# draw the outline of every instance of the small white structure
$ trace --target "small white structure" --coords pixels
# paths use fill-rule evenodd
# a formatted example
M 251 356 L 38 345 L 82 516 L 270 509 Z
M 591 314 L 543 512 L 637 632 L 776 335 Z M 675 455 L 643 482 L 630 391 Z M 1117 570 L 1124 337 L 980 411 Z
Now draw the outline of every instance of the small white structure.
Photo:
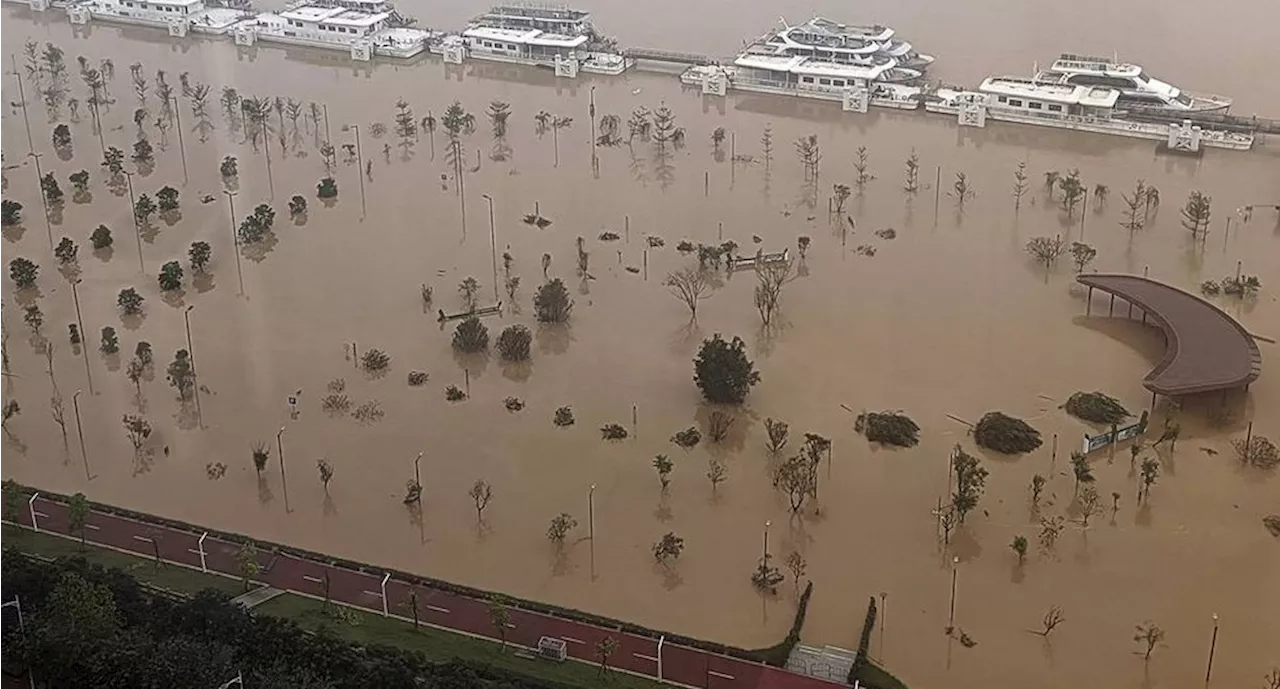
M 376 54 L 402 58 L 411 57 L 425 50 L 430 33 L 422 30 L 389 26 L 390 13 L 384 12 L 370 13 L 338 7 L 326 7 L 314 5 L 299 5 L 279 13 L 261 13 L 245 24 L 245 28 L 253 32 L 261 40 L 348 51 L 355 60 L 368 61 Z
M 1254 141 L 1253 134 L 1203 128 L 1186 121 L 1174 124 L 1130 118 L 1125 109 L 1117 107 L 1121 97 L 1120 90 L 1103 86 L 1077 86 L 1011 77 L 988 77 L 975 92 L 942 87 L 929 95 L 925 107 L 928 112 L 955 115 L 961 126 L 984 127 L 988 119 L 1161 141 L 1176 151 L 1197 152 L 1202 145 L 1243 151 L 1251 148 Z

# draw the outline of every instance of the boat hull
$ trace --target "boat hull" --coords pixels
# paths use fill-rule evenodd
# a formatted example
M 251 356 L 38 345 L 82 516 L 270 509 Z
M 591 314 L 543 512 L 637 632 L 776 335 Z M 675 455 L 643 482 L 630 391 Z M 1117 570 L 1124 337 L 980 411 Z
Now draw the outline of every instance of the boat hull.
M 686 85 L 701 86 L 703 82 L 703 77 L 708 69 L 723 70 L 728 81 L 728 86 L 730 90 L 821 100 L 840 103 L 844 98 L 844 90 L 839 88 L 801 87 L 797 85 L 777 83 L 770 83 L 738 77 L 735 71 L 730 68 L 720 67 L 691 67 L 681 74 L 681 82 Z M 919 88 L 900 84 L 875 82 L 871 86 L 872 92 L 868 105 L 880 108 L 903 110 L 917 110 L 920 106 L 920 101 L 923 91 Z
M 1101 118 L 1069 115 L 1051 118 L 992 108 L 987 108 L 986 119 L 1002 122 L 1050 127 L 1075 131 L 1167 142 L 1169 138 L 1171 123 L 1142 122 L 1117 118 Z M 1205 147 L 1244 151 L 1252 148 L 1255 139 L 1254 135 L 1214 130 L 1204 130 L 1201 135 L 1200 144 Z M 959 115 L 959 105 L 949 100 L 942 100 L 935 97 L 926 99 L 924 109 L 930 113 L 952 116 Z

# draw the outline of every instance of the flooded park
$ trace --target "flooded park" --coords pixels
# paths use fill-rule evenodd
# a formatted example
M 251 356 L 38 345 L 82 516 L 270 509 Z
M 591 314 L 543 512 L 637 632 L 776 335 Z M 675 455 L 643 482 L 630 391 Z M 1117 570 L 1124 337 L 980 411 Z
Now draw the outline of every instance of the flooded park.
M 40 268 L 32 287 L 4 279 L 5 385 L 4 478 L 131 509 L 753 649 L 785 636 L 796 606 L 791 581 L 765 596 L 751 582 L 764 541 L 775 562 L 800 552 L 815 587 L 802 642 L 856 649 L 869 598 L 883 607 L 870 654 L 911 687 L 1199 687 L 1217 622 L 1212 686 L 1255 687 L 1280 660 L 1280 545 L 1262 520 L 1280 512 L 1278 470 L 1240 461 L 1232 443 L 1248 434 L 1280 440 L 1280 375 L 1274 370 L 1280 324 L 1280 139 L 1262 139 L 1251 152 L 1162 153 L 1150 142 L 1005 123 L 975 130 L 923 112 L 842 113 L 840 104 L 750 93 L 708 98 L 666 73 L 557 79 L 549 70 L 495 63 L 442 64 L 437 56 L 354 64 L 345 53 L 166 36 L 159 30 L 98 24 L 86 29 L 5 6 L 4 199 L 23 208 L 3 229 L 3 262 L 26 257 Z M 1259 1 L 1259 21 L 1230 25 L 1240 64 L 1190 60 L 1187 41 L 1210 42 L 1223 26 L 1195 22 L 1192 7 L 1120 7 L 1091 1 L 1057 17 L 1008 17 L 1000 7 L 868 6 L 938 53 L 941 77 L 968 82 L 1028 64 L 1063 35 L 1089 37 L 1088 51 L 1143 37 L 1112 17 L 1105 37 L 1090 31 L 1103 13 L 1162 13 L 1171 39 L 1126 48 L 1190 85 L 1234 95 L 1236 114 L 1280 114 L 1280 90 L 1260 88 L 1278 8 Z M 1257 275 L 1260 289 L 1204 296 L 1258 338 L 1264 370 L 1247 390 L 1153 400 L 1142 380 L 1166 351 L 1162 332 L 1096 294 L 1089 309 L 1071 254 L 1040 262 L 1026 248 L 1037 237 L 1095 249 L 1080 270 L 1144 275 L 1200 295 L 1205 282 Z M 644 11 L 618 3 L 586 8 L 625 43 L 720 54 L 797 6 L 730 13 L 701 31 L 666 18 L 688 10 L 666 1 Z M 1078 391 L 1102 391 L 1151 420 L 1142 447 L 1128 441 L 1087 455 L 1103 508 L 1083 520 L 1070 454 L 1108 427 L 1077 420 L 1062 407 Z M 707 404 L 694 381 L 694 356 L 711 336 L 740 337 L 761 378 L 740 406 Z M 811 498 L 794 511 L 774 472 L 812 432 L 832 442 Z M 980 500 L 961 525 L 940 529 L 956 444 L 988 471 Z M 977 447 L 969 427 L 992 410 L 1026 420 L 1043 437 L 1038 450 L 1010 455 Z M 861 411 L 900 411 L 919 424 L 919 444 L 901 449 L 870 442 L 854 428 Z M 775 312 L 762 319 L 757 272 L 727 268 L 719 250 L 745 258 L 788 252 Z M 562 279 L 574 304 L 565 322 L 539 323 L 533 296 L 552 279 Z M 457 351 L 454 331 L 475 310 L 493 345 L 480 354 Z M 496 342 L 512 324 L 532 333 L 527 361 L 504 361 Z M 459 25 L 477 9 L 456 0 L 420 12 L 424 24 Z M 176 351 L 191 350 L 196 382 L 184 396 L 165 378 Z M 179 197 L 135 226 L 134 204 L 168 186 Z M 1194 192 L 1212 199 L 1206 228 L 1189 231 L 1185 208 Z M 685 543 L 675 565 L 656 565 L 652 545 L 669 532 Z M 696 319 L 668 276 L 699 274 Z M 547 540 L 548 522 L 565 512 L 576 522 L 561 551 Z M 62 187 L 45 223 L 36 163 Z M 1065 208 L 1057 179 L 1075 175 L 1085 190 L 1083 207 Z M 52 95 L 48 45 L 62 52 L 65 92 Z M 789 423 L 789 445 L 770 453 L 767 419 Z M 1148 658 L 1134 628 L 1154 622 L 1164 632 Z M 102 106 L 91 112 L 85 69 L 102 75 Z M 149 342 L 155 362 L 129 377 L 138 342 Z M 138 314 L 123 313 L 119 293 L 132 287 L 143 300 Z M 184 271 L 175 290 L 156 279 L 169 261 Z M 1004 21 L 1008 42 L 983 39 L 979 27 Z M 262 203 L 275 213 L 262 227 L 242 227 Z M 1144 459 L 1160 467 L 1139 505 Z M 207 267 L 191 268 L 192 243 L 207 243 Z M 132 445 L 127 417 L 145 420 L 150 431 Z M 687 449 L 672 437 L 693 426 L 703 439 Z M 117 175 L 102 163 L 110 147 L 125 153 Z M 70 261 L 53 255 L 63 236 L 78 246 Z M 1056 606 L 1064 621 L 1042 635 L 1045 614 Z M 108 227 L 112 245 L 95 249 L 91 234 Z M 418 481 L 422 499 L 406 506 L 406 483 Z M 106 326 L 118 337 L 118 352 L 100 346 Z M 1024 558 L 1009 546 L 1019 536 L 1032 542 Z M 655 455 L 674 465 L 660 480 Z M 1154 441 L 1176 424 L 1175 443 Z M 371 349 L 390 358 L 366 367 Z M 601 438 L 616 423 L 626 438 Z

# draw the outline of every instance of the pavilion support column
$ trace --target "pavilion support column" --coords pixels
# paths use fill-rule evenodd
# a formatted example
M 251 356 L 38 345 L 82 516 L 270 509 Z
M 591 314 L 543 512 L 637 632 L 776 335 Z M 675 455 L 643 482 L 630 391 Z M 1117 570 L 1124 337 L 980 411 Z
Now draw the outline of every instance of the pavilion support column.
M 1142 313 L 1142 323 L 1145 325 L 1147 321 L 1147 315 L 1145 311 L 1145 309 Z
M 1114 308 L 1115 295 L 1113 293 L 1110 297 L 1109 310 L 1109 316 L 1113 316 Z
M 1157 397 L 1156 392 L 1152 391 L 1151 406 L 1151 410 L 1153 414 L 1156 406 Z
M 1086 316 L 1091 315 L 1091 306 L 1093 290 L 1093 286 L 1089 286 L 1088 290 L 1088 294 L 1086 306 Z
M 1127 317 L 1131 319 L 1132 318 L 1133 310 L 1133 305 L 1131 301 L 1129 304 L 1128 311 L 1128 315 Z

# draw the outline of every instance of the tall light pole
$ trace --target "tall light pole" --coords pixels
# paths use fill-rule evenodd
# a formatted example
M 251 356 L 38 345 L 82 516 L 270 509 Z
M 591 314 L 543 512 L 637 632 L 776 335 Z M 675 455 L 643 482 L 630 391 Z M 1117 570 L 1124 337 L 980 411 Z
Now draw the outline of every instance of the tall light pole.
M 281 426 L 277 434 L 277 445 L 279 457 L 279 461 L 282 479 L 282 487 L 285 505 L 287 513 L 291 511 L 288 504 L 287 485 L 285 470 L 284 456 L 282 442 L 282 435 L 285 431 L 287 427 Z
M 236 227 L 234 207 L 234 198 L 237 194 L 231 191 L 223 190 L 228 199 L 230 211 L 230 227 L 233 239 L 233 252 L 237 269 L 240 293 L 242 297 L 244 294 L 243 277 L 241 265 L 238 238 Z
M 38 188 L 42 205 L 49 243 L 51 250 L 54 246 L 52 238 L 52 234 L 50 216 L 47 197 L 43 187 L 43 175 L 40 163 L 40 158 L 45 154 L 36 152 L 33 150 L 26 155 L 34 160 L 37 177 Z
M 188 184 L 189 180 L 185 152 L 185 147 L 182 124 L 180 114 L 180 104 L 176 96 L 171 96 L 170 99 L 173 105 L 173 111 L 176 117 L 178 134 L 180 145 L 180 151 L 184 177 L 184 187 Z
M 764 527 L 763 534 L 763 543 L 762 566 L 766 566 L 769 558 L 768 543 L 769 530 L 771 526 L 771 521 L 767 520 Z
M 355 143 L 356 149 L 362 208 L 362 220 L 366 213 L 365 179 L 364 166 L 362 156 L 362 149 L 359 125 L 354 123 L 347 125 L 355 130 Z
M 0 608 L 13 606 L 16 610 L 17 614 L 20 631 L 25 642 L 25 624 L 19 597 L 15 595 L 14 599 L 0 604 Z M 35 687 L 34 676 L 34 672 L 32 666 L 28 666 L 28 687 Z
M 958 569 L 959 557 L 953 557 L 952 562 L 952 567 L 951 590 L 949 620 L 947 630 L 949 635 L 954 628 L 954 619 Z
M 202 411 L 199 392 L 199 383 L 195 360 L 189 315 L 195 305 L 188 305 L 183 313 L 188 347 L 188 352 L 191 363 L 193 382 L 194 397 L 196 401 L 198 424 L 203 429 Z
M 122 169 L 122 173 L 126 176 L 130 203 L 130 212 L 134 222 L 140 271 L 145 273 L 145 268 L 143 260 L 143 256 L 141 232 L 141 227 L 136 209 L 136 203 L 132 183 L 132 177 L 135 173 Z
M 596 488 L 596 484 L 591 484 L 588 498 L 589 506 L 589 530 L 590 552 L 591 576 L 594 581 L 595 575 L 594 540 L 594 493 Z
M 881 591 L 879 594 L 881 602 L 880 611 L 880 659 L 883 664 L 885 654 L 884 647 L 884 641 L 886 621 L 887 599 L 887 592 Z
M 494 302 L 497 303 L 499 299 L 497 280 L 496 241 L 496 235 L 494 209 L 494 202 L 492 197 L 487 193 L 481 195 L 488 202 L 491 248 L 491 254 L 493 277 L 493 282 Z
M 32 134 L 28 116 L 23 83 L 16 61 L 16 56 L 11 52 L 11 65 L 14 76 L 18 84 L 20 98 L 29 145 L 29 150 L 34 153 L 34 146 Z
M 424 453 L 419 451 L 414 461 L 415 483 L 419 486 L 419 490 L 421 488 L 420 471 L 420 462 L 423 457 Z
M 92 481 L 87 456 L 86 446 L 84 438 L 80 413 L 78 403 L 78 397 L 82 394 L 82 390 L 77 390 L 73 396 L 73 407 L 76 423 L 79 441 L 82 453 L 82 458 L 85 469 L 87 480 Z
M 71 284 L 77 319 L 77 324 L 80 331 L 82 355 L 83 355 L 90 394 L 94 394 L 92 382 L 91 370 L 87 352 L 88 336 L 83 324 L 80 305 L 78 299 L 78 286 L 81 282 L 81 278 L 77 277 Z
M 1209 687 L 1216 646 L 1216 641 L 1219 629 L 1219 617 L 1215 612 L 1212 616 L 1213 624 L 1213 628 L 1206 672 L 1205 681 L 1205 687 Z

